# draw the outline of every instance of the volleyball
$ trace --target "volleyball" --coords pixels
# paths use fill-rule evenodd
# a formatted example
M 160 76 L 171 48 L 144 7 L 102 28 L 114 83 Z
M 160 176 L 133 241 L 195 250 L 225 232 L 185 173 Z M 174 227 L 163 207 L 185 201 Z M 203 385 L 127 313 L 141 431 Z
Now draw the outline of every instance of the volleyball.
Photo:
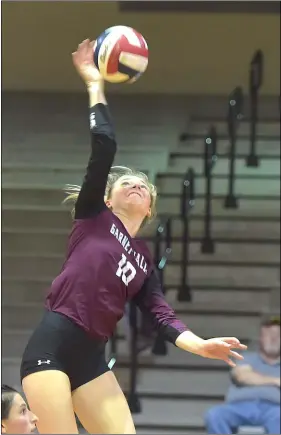
M 94 61 L 95 65 L 105 80 L 112 83 L 132 83 L 139 79 L 146 69 L 148 64 L 148 46 L 143 36 L 138 32 L 132 28 L 125 26 L 114 26 L 104 31 L 97 39 L 94 46 Z

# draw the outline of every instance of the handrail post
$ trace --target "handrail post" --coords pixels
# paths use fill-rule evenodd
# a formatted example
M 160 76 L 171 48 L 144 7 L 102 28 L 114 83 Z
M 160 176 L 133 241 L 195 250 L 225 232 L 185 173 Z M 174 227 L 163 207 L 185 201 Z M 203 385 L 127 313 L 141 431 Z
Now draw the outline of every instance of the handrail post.
M 236 148 L 237 135 L 238 121 L 242 119 L 243 96 L 242 88 L 238 87 L 229 95 L 228 114 L 228 131 L 230 143 L 229 158 L 229 170 L 228 189 L 228 193 L 225 199 L 225 208 L 238 208 L 238 202 L 234 192 L 235 176 L 235 170 Z
M 190 241 L 189 230 L 189 214 L 190 210 L 194 205 L 194 172 L 192 168 L 189 168 L 184 178 L 182 187 L 181 204 L 181 217 L 183 225 L 183 240 L 182 247 L 181 270 L 180 272 L 181 276 L 181 280 L 178 293 L 178 301 L 191 301 L 192 298 L 191 289 L 189 285 L 188 275 L 189 257 L 189 245 Z
M 260 88 L 262 84 L 263 76 L 263 54 L 261 50 L 257 50 L 254 55 L 250 64 L 249 81 L 250 108 L 250 146 L 249 153 L 246 159 L 246 165 L 249 167 L 259 167 L 259 162 L 258 157 L 256 153 L 256 131 L 258 120 L 258 93 Z
M 157 229 L 157 234 L 159 231 L 159 227 L 161 227 L 160 230 L 161 234 L 165 233 L 165 251 L 163 256 L 155 256 L 155 262 L 159 273 L 159 277 L 162 289 L 165 295 L 164 276 L 164 269 L 168 260 L 169 256 L 170 256 L 172 251 L 171 246 L 171 227 L 172 223 L 171 218 L 168 218 L 165 225 L 160 225 Z M 157 334 L 152 351 L 152 353 L 156 355 L 163 356 L 167 354 L 167 345 L 164 339 L 161 334 Z M 157 249 L 157 254 L 161 253 Z
M 214 242 L 211 235 L 212 213 L 212 170 L 214 165 L 217 160 L 216 149 L 217 151 L 217 134 L 216 129 L 213 125 L 210 129 L 209 134 L 206 136 L 204 144 L 204 172 L 206 189 L 205 196 L 205 210 L 204 221 L 205 225 L 204 232 L 204 236 L 201 243 L 201 252 L 211 254 L 209 253 L 214 253 L 215 249 Z
M 130 352 L 131 356 L 130 377 L 130 386 L 127 400 L 131 413 L 141 413 L 141 405 L 137 391 L 137 383 L 138 361 L 138 351 L 137 347 L 138 333 L 137 310 L 137 306 L 132 302 L 130 302 L 130 308 L 129 313 L 131 329 L 130 340 Z
M 116 358 L 117 354 L 117 342 L 118 338 L 117 335 L 117 331 L 116 329 L 112 336 L 110 340 L 110 353 L 111 357 L 112 357 Z

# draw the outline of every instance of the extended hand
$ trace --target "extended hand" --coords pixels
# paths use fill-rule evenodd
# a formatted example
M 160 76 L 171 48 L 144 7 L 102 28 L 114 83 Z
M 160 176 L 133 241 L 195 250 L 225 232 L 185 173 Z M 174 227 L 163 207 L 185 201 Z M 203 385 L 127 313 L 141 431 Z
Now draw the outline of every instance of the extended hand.
M 201 356 L 212 359 L 216 359 L 224 361 L 232 367 L 235 367 L 236 364 L 230 359 L 233 358 L 239 360 L 243 360 L 243 356 L 236 352 L 231 349 L 247 350 L 247 346 L 241 344 L 237 338 L 231 337 L 221 337 L 219 338 L 214 338 L 206 340 L 203 345 L 202 348 Z
M 93 57 L 93 51 L 94 41 L 91 42 L 88 38 L 80 44 L 77 49 L 72 55 L 73 63 L 77 71 L 87 86 L 89 86 L 94 83 L 99 82 L 103 82 L 102 76 L 97 69 L 94 64 Z

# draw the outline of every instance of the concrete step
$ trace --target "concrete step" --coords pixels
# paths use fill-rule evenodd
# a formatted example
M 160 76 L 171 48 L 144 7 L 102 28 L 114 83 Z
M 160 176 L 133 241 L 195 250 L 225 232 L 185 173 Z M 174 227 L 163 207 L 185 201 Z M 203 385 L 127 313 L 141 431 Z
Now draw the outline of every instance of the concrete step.
M 209 307 L 217 306 L 217 308 L 226 306 L 230 300 L 232 305 L 236 307 L 247 307 L 250 311 L 250 306 L 255 310 L 261 310 L 268 306 L 268 302 L 272 292 L 276 290 L 265 287 L 239 287 L 235 288 L 227 287 L 200 287 L 193 288 L 193 304 L 209 304 Z M 2 303 L 12 304 L 17 303 L 28 303 L 33 302 L 42 303 L 51 284 L 53 278 L 45 278 L 39 277 L 37 280 L 30 277 L 24 279 L 20 277 L 12 276 L 8 278 L 2 277 Z M 170 288 L 166 294 L 166 298 L 171 305 L 175 307 L 185 307 L 186 302 L 177 302 L 178 288 Z
M 273 268 L 268 268 L 261 264 L 251 267 L 242 263 L 240 265 L 227 263 L 226 265 L 210 264 L 195 264 L 193 261 L 190 265 L 187 271 L 191 290 L 193 285 L 211 285 L 226 286 L 247 286 L 250 282 L 252 286 L 270 286 L 274 287 L 279 285 L 280 281 L 280 276 L 279 265 Z M 175 286 L 180 285 L 181 266 L 167 263 L 164 273 L 164 281 L 166 286 Z
M 20 159 L 18 150 L 8 149 L 3 152 L 3 183 L 15 183 L 22 184 L 29 183 L 40 184 L 62 185 L 70 183 L 75 184 L 81 184 L 84 176 L 90 152 L 89 146 L 85 149 L 76 147 L 68 149 L 67 152 L 60 152 L 56 149 L 41 149 L 39 154 L 38 149 L 30 150 L 24 148 L 24 152 L 20 154 Z M 156 173 L 160 171 L 165 171 L 167 167 L 169 154 L 169 149 L 163 145 L 163 147 L 155 147 L 149 150 L 149 153 L 143 153 L 143 146 L 139 149 L 125 148 L 118 151 L 115 158 L 114 164 L 132 167 L 147 172 L 153 181 Z M 45 162 L 43 166 L 42 161 Z
M 267 196 L 259 197 L 241 195 L 237 197 L 238 208 L 234 209 L 224 207 L 225 200 L 225 196 L 217 196 L 212 198 L 211 204 L 212 216 L 231 216 L 235 214 L 237 216 L 250 216 L 257 215 L 267 217 L 280 217 L 280 197 L 276 196 L 272 197 Z M 159 214 L 167 214 L 168 211 L 171 216 L 178 215 L 180 211 L 181 200 L 180 195 L 171 195 L 162 194 L 158 203 L 158 210 Z M 204 199 L 197 196 L 192 212 L 201 215 L 205 215 L 205 197 Z
M 5 252 L 2 257 L 3 276 L 10 276 L 16 273 L 20 276 L 26 276 L 36 270 L 38 275 L 41 271 L 42 276 L 47 276 L 58 273 L 64 261 L 64 254 L 43 252 L 40 256 L 35 252 L 22 254 L 16 253 Z M 202 269 L 202 271 L 206 271 L 210 268 L 215 268 L 230 269 L 228 270 L 240 268 L 246 270 L 251 269 L 274 270 L 279 267 L 278 259 L 273 259 L 269 262 L 264 260 L 259 262 L 255 261 L 238 260 L 234 261 L 233 258 L 230 262 L 228 259 L 220 260 L 209 254 L 202 254 L 200 253 L 201 259 L 195 259 L 191 258 L 189 264 L 190 268 L 194 270 L 197 268 Z M 166 266 L 167 276 L 171 278 L 181 265 L 181 261 L 172 259 Z
M 262 175 L 264 176 L 269 175 L 280 175 L 280 157 L 274 156 L 268 156 L 266 159 L 261 157 L 258 167 L 248 167 L 246 164 L 246 153 L 245 156 L 236 156 L 235 160 L 234 171 L 235 175 L 240 176 Z M 187 150 L 182 152 L 177 151 L 170 154 L 170 164 L 165 172 L 181 173 L 185 173 L 188 168 L 192 168 L 198 174 L 204 174 L 204 154 L 192 154 Z M 212 172 L 215 175 L 229 175 L 229 156 L 219 156 L 214 166 Z
M 33 184 L 55 186 L 60 187 L 70 183 L 81 185 L 85 171 L 86 164 L 88 160 L 88 154 L 84 155 L 80 153 L 82 152 L 69 154 L 71 157 L 69 161 L 65 155 L 57 156 L 56 152 L 40 153 L 40 158 L 32 151 L 30 158 L 25 150 L 24 159 L 19 165 L 18 160 L 18 155 L 14 157 L 11 155 L 3 156 L 3 169 L 2 182 L 4 186 L 10 183 L 20 185 Z M 184 173 L 188 167 L 192 167 L 197 174 L 202 174 L 204 170 L 204 163 L 203 158 L 204 154 L 198 153 L 190 155 L 191 150 L 185 151 L 184 153 L 182 149 L 175 150 L 171 155 L 169 167 L 168 164 L 168 151 L 162 150 L 159 154 L 159 150 L 150 151 L 149 154 L 144 154 L 142 150 L 138 152 L 126 151 L 118 153 L 115 160 L 116 165 L 120 164 L 146 171 L 153 177 L 159 172 L 175 173 Z M 280 160 L 277 156 L 266 159 L 262 158 L 258 168 L 250 168 L 246 166 L 245 161 L 246 157 L 237 157 L 235 161 L 235 175 L 240 176 L 254 177 L 261 176 L 273 177 L 273 175 L 280 176 Z M 223 175 L 227 176 L 229 172 L 229 158 L 224 156 L 219 156 L 216 164 L 213 169 L 214 175 Z M 42 159 L 46 162 L 43 167 Z M 227 180 L 222 180 L 225 184 L 227 184 Z
M 5 221 L 5 212 L 9 210 L 19 210 L 18 218 L 18 222 L 22 222 L 20 215 L 21 211 L 29 211 L 40 210 L 44 212 L 49 210 L 63 212 L 67 207 L 61 204 L 65 196 L 61 190 L 39 189 L 27 189 L 23 187 L 20 191 L 18 188 L 9 190 L 2 189 L 2 200 L 3 222 L 5 226 L 9 226 L 9 222 Z M 213 197 L 211 203 L 213 217 L 222 216 L 250 216 L 257 215 L 261 217 L 280 217 L 280 197 L 276 196 L 243 196 L 241 195 L 237 197 L 238 205 L 237 209 L 224 208 L 225 196 L 217 196 Z M 172 216 L 180 214 L 181 199 L 180 195 L 172 195 L 162 194 L 158 202 L 158 213 Z M 205 215 L 205 198 L 197 196 L 192 211 L 198 215 Z
M 280 140 L 271 138 L 265 140 L 257 139 L 255 146 L 256 154 L 259 156 L 280 156 Z M 205 137 L 198 138 L 194 137 L 190 137 L 187 141 L 181 143 L 178 147 L 178 151 L 180 151 L 193 154 L 194 153 L 198 153 L 196 154 L 204 156 L 205 141 Z M 250 148 L 250 138 L 244 139 L 238 138 L 236 145 L 236 153 L 239 155 L 248 155 Z M 219 155 L 224 154 L 228 154 L 230 146 L 230 141 L 227 139 L 218 138 L 217 143 L 217 152 Z
M 254 197 L 262 195 L 280 195 L 280 174 L 277 176 L 258 176 L 260 175 L 253 176 L 237 177 L 234 184 L 235 188 L 235 192 L 238 196 L 243 195 L 250 195 Z M 178 194 L 182 188 L 184 178 L 184 174 L 174 173 L 176 174 L 161 174 L 161 177 L 158 176 L 158 182 L 159 194 L 163 193 L 168 194 Z M 212 195 L 227 195 L 229 188 L 229 175 L 221 176 L 215 175 L 212 180 Z M 197 176 L 195 180 L 195 187 L 196 195 L 205 195 L 207 190 L 206 179 L 204 176 Z
M 252 240 L 280 240 L 280 223 L 279 219 L 266 221 L 255 220 L 257 216 L 235 216 L 236 209 L 233 210 L 234 215 L 226 216 L 212 217 L 211 226 L 211 234 L 214 240 L 224 239 L 236 241 L 241 240 L 249 241 Z M 192 210 L 190 217 L 190 232 L 191 238 L 202 237 L 205 232 L 205 217 L 196 214 L 196 210 Z M 182 237 L 183 233 L 183 220 L 179 217 L 175 215 L 172 219 L 171 224 L 171 233 L 172 237 Z M 160 222 L 165 222 L 164 216 L 158 215 L 158 219 L 157 219 L 144 229 L 142 234 L 145 236 L 156 235 L 156 230 Z M 6 230 L 2 228 L 2 234 Z
M 226 314 L 225 312 L 211 311 L 206 312 L 201 310 L 197 312 L 191 310 L 189 311 L 178 311 L 178 317 L 200 336 L 219 336 L 234 335 L 239 337 L 243 336 L 247 338 L 254 335 L 260 324 L 261 313 L 237 312 L 231 311 Z M 2 327 L 6 329 L 33 329 L 41 319 L 43 314 L 44 309 L 42 304 L 32 303 L 27 304 L 2 305 Z M 125 335 L 127 331 L 127 323 L 124 317 L 118 324 L 118 334 Z M 201 320 L 204 315 L 204 324 Z M 245 336 L 246 329 L 248 337 Z
M 47 253 L 64 255 L 68 239 L 68 231 L 59 232 L 50 230 L 49 231 L 39 230 L 35 232 L 27 231 L 23 228 L 18 228 L 14 231 L 10 228 L 4 228 L 2 231 L 2 245 L 5 253 L 31 253 L 45 254 Z M 234 255 L 230 260 L 237 261 L 240 257 L 241 250 L 245 253 L 246 260 L 248 256 L 246 252 L 248 248 L 251 258 L 253 249 L 257 258 L 252 261 L 262 261 L 264 258 L 264 253 L 269 252 L 276 253 L 276 259 L 279 258 L 278 246 L 280 242 L 278 236 L 266 239 L 262 238 L 251 239 L 247 237 L 234 239 L 232 234 L 232 238 L 224 237 L 225 238 L 214 237 L 215 249 L 216 247 L 215 255 L 203 257 L 212 261 L 222 261 L 226 252 L 231 249 Z M 191 235 L 189 245 L 190 254 L 193 259 L 197 259 L 201 251 L 201 242 L 204 236 L 203 230 L 200 235 L 196 234 L 194 238 L 191 230 Z M 182 238 L 183 232 L 177 234 L 173 231 L 170 245 L 173 250 L 173 259 L 179 259 L 182 251 Z M 144 237 L 152 253 L 154 252 L 155 242 L 154 235 Z M 162 250 L 164 250 L 166 245 L 165 237 L 160 241 Z M 260 246 L 262 251 L 259 255 L 255 246 Z M 235 257 L 238 252 L 239 258 Z
M 272 243 L 259 242 L 251 243 L 247 241 L 241 243 L 237 243 L 225 240 L 224 242 L 215 241 L 215 252 L 212 254 L 205 254 L 201 252 L 201 241 L 191 241 L 186 249 L 189 254 L 190 261 L 216 263 L 218 262 L 229 261 L 229 263 L 242 262 L 254 263 L 261 262 L 268 264 L 280 262 L 280 249 L 279 240 L 276 240 L 276 244 Z M 18 256 L 22 255 L 39 256 L 46 256 L 61 255 L 61 262 L 66 252 L 67 240 L 67 236 L 61 236 L 39 235 L 24 234 L 17 237 L 5 237 L 2 241 L 3 252 L 5 256 Z M 182 240 L 171 240 L 170 246 L 173 250 L 168 260 L 177 262 L 181 261 L 184 248 Z M 146 241 L 152 255 L 153 255 L 155 247 L 154 241 Z M 161 252 L 165 251 L 166 243 L 164 239 L 160 246 Z
M 276 121 L 258 122 L 257 125 L 257 136 L 277 137 L 280 136 L 280 122 Z M 203 119 L 191 119 L 189 130 L 190 134 L 198 134 L 202 135 L 208 134 L 211 123 Z M 215 121 L 211 124 L 216 127 L 218 135 L 227 136 L 228 138 L 228 123 L 224 120 L 219 120 Z M 250 122 L 241 121 L 238 125 L 237 132 L 238 136 L 250 136 L 250 131 L 251 126 Z
M 146 369 L 139 369 L 138 373 L 139 379 L 137 391 L 141 394 L 164 394 L 169 395 L 190 394 L 206 396 L 211 394 L 223 396 L 227 390 L 230 384 L 229 373 L 225 371 L 211 371 L 207 369 L 198 371 L 190 369 L 182 370 L 176 369 L 166 370 L 144 368 Z M 119 367 L 118 372 L 123 372 L 124 370 L 123 376 L 128 373 L 128 369 L 120 369 Z
M 1 372 L 1 382 L 10 386 L 13 388 L 17 389 L 18 391 L 22 391 L 20 377 L 20 370 L 21 358 L 17 357 L 18 358 L 8 358 L 2 357 Z
M 252 263 L 238 262 L 240 263 L 218 262 L 216 263 L 208 261 L 200 262 L 191 261 L 188 270 L 188 274 L 191 284 L 210 284 L 246 286 L 251 281 L 251 285 L 264 286 L 276 286 L 279 281 L 279 262 L 269 264 L 264 262 L 260 263 Z M 16 275 L 18 278 L 25 279 L 29 278 L 54 277 L 59 273 L 63 263 L 63 257 L 59 255 L 34 256 L 28 255 L 9 256 L 4 254 L 2 257 L 2 277 L 5 278 Z M 180 285 L 181 279 L 181 263 L 169 262 L 164 271 L 165 279 L 165 285 L 174 286 Z
M 17 329 L 10 329 L 4 328 L 6 329 L 2 329 L 2 354 L 4 358 L 21 358 L 28 341 L 34 329 L 27 329 L 23 328 Z
M 134 420 L 137 425 L 165 425 L 169 428 L 169 425 L 186 426 L 188 424 L 202 426 L 203 422 L 203 416 L 209 407 L 219 403 L 219 399 L 211 399 L 209 398 L 201 400 L 188 399 L 184 400 L 176 399 L 156 400 L 152 398 L 142 398 L 140 394 L 142 411 L 141 414 L 134 414 Z M 20 377 L 19 373 L 20 361 L 19 359 L 6 359 L 2 361 L 2 382 L 10 385 L 20 390 Z
M 190 311 L 179 312 L 177 309 L 177 317 L 185 323 L 196 334 L 203 337 L 230 336 L 235 336 L 239 338 L 250 338 L 254 336 L 259 328 L 261 320 L 261 315 L 253 313 L 241 313 L 229 312 L 229 313 L 214 311 L 205 312 L 201 311 L 197 313 Z M 119 334 L 125 335 L 127 325 L 126 325 L 124 317 L 119 323 L 117 329 Z M 205 322 L 201 322 L 203 318 Z M 248 328 L 247 332 L 244 331 Z
M 142 413 L 134 415 L 134 420 L 137 425 L 143 424 L 150 425 L 161 425 L 169 427 L 169 425 L 182 426 L 192 425 L 193 426 L 204 426 L 204 415 L 211 406 L 221 403 L 221 399 L 217 400 L 201 400 L 196 401 L 193 399 L 178 400 L 173 398 L 165 400 L 158 400 L 146 398 L 141 398 Z
M 37 210 L 31 211 L 9 210 L 6 209 L 2 215 L 5 220 L 7 226 L 2 226 L 2 239 L 3 243 L 15 243 L 14 239 L 22 239 L 24 233 L 28 239 L 34 237 L 41 238 L 47 237 L 54 238 L 54 235 L 61 241 L 57 243 L 65 243 L 70 231 L 71 221 L 68 211 L 55 211 L 41 212 Z M 252 240 L 280 240 L 280 222 L 277 217 L 275 220 L 262 221 L 256 220 L 257 216 L 239 217 L 242 219 L 237 221 L 236 216 L 225 217 L 221 216 L 220 218 L 212 218 L 211 227 L 211 234 L 214 240 L 225 239 L 232 241 L 243 240 L 247 241 Z M 190 233 L 192 238 L 204 237 L 205 229 L 205 218 L 192 213 L 190 216 Z M 154 237 L 159 223 L 165 221 L 165 216 L 158 215 L 158 217 L 149 225 L 143 229 L 140 235 L 144 237 Z M 171 233 L 172 237 L 182 237 L 183 231 L 183 220 L 177 216 L 173 216 L 171 223 Z M 24 222 L 18 220 L 18 213 L 23 213 Z M 30 216 L 35 217 L 30 222 Z M 47 217 L 44 219 L 45 213 Z
M 55 187 L 61 190 L 71 179 L 71 183 L 80 185 L 83 178 L 83 173 L 77 172 L 70 176 L 64 171 L 52 173 L 52 171 L 42 174 L 39 170 L 37 174 L 27 172 L 23 174 L 20 172 L 16 174 L 11 173 L 6 176 L 2 176 L 3 190 L 3 202 L 8 204 L 17 202 L 17 197 L 13 197 L 14 193 L 14 189 L 17 190 L 19 185 L 26 185 L 31 179 L 39 186 L 43 184 L 52 191 Z M 253 175 L 237 175 L 235 182 L 235 191 L 237 195 L 280 195 L 280 173 L 276 175 L 259 175 L 258 172 Z M 168 173 L 160 173 L 157 178 L 157 185 L 160 193 L 170 194 L 173 193 L 178 194 L 181 190 L 184 177 L 184 173 Z M 229 175 L 214 175 L 212 185 L 212 193 L 215 195 L 226 195 L 228 191 L 228 184 Z M 197 195 L 204 195 L 206 192 L 206 178 L 202 175 L 198 175 L 195 180 L 196 192 Z M 60 200 L 63 195 L 60 193 Z
M 27 206 L 5 206 L 3 203 L 2 208 L 2 224 L 7 227 L 17 227 L 24 223 L 24 228 L 28 231 L 37 229 L 44 230 L 44 228 L 51 229 L 58 232 L 65 231 L 69 232 L 72 224 L 71 212 L 60 205 L 56 205 L 55 207 L 47 206 L 40 207 L 25 205 Z

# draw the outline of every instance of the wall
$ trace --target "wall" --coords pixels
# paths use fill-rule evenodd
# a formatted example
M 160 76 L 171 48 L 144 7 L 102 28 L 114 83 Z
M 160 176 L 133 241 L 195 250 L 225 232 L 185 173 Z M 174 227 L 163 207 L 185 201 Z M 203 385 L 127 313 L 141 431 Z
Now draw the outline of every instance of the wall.
M 249 63 L 254 51 L 259 48 L 263 50 L 265 55 L 265 79 L 262 93 L 266 95 L 278 95 L 280 79 L 280 20 L 277 15 L 265 14 L 248 14 L 150 13 L 120 13 L 116 2 L 95 3 L 88 2 L 5 2 L 2 5 L 2 85 L 5 90 L 69 90 L 80 91 L 83 85 L 72 68 L 70 53 L 81 40 L 87 37 L 94 37 L 107 27 L 116 24 L 125 24 L 133 26 L 143 33 L 148 41 L 150 49 L 150 58 L 149 67 L 144 77 L 133 86 L 114 86 L 109 89 L 113 92 L 138 92 L 203 94 L 227 94 L 234 86 L 242 85 L 247 89 Z

